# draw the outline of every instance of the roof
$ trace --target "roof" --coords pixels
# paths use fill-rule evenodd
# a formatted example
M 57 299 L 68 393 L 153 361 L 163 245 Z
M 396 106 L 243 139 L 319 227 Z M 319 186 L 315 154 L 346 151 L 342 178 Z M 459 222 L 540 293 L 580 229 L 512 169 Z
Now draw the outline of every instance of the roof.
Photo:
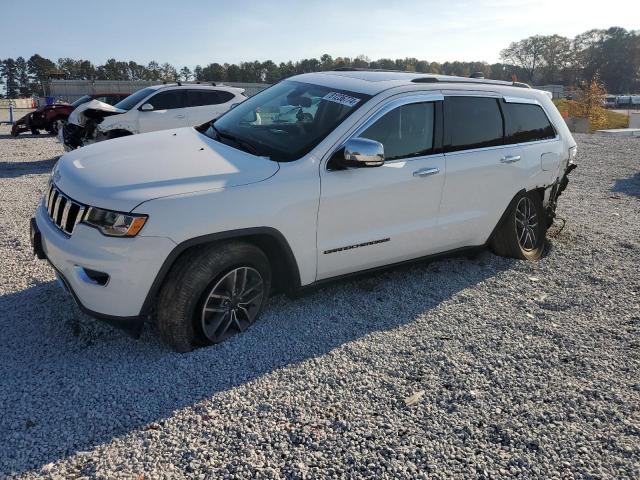
M 204 83 L 197 82 L 193 83 L 171 82 L 166 82 L 168 83 L 157 84 L 146 87 L 150 89 L 157 90 L 164 88 L 171 87 L 171 88 L 212 89 L 225 90 L 230 91 L 243 92 L 246 91 L 242 88 L 235 87 L 222 84 L 217 84 L 210 82 L 202 82 Z
M 503 81 L 424 73 L 364 69 L 345 69 L 339 70 L 320 72 L 298 75 L 290 79 L 313 83 L 317 83 L 322 85 L 371 95 L 375 95 L 385 90 L 399 86 L 426 83 L 434 84 L 441 88 L 449 84 L 462 84 L 491 85 L 509 87 L 528 87 L 527 85 L 516 82 L 507 82 Z

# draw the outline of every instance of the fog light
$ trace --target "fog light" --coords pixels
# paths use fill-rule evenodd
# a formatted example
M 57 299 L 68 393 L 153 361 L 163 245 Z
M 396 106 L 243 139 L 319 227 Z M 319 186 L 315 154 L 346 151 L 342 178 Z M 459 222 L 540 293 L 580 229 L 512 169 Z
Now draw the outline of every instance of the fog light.
M 86 283 L 92 284 L 93 285 L 106 286 L 109 281 L 110 277 L 107 273 L 94 270 L 82 267 L 76 265 L 74 268 L 79 278 Z

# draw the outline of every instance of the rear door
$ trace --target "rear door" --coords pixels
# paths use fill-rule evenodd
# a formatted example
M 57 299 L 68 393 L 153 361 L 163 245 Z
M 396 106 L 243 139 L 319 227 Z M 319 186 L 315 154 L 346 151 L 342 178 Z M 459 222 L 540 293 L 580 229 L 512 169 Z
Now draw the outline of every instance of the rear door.
M 440 215 L 440 225 L 449 249 L 484 244 L 511 200 L 520 189 L 527 174 L 527 165 L 522 160 L 522 151 L 520 145 L 505 145 L 504 138 L 505 123 L 500 105 L 501 96 L 489 94 L 472 95 L 461 91 L 446 93 L 445 98 L 445 152 L 447 172 Z
M 187 93 L 186 89 L 162 90 L 146 100 L 145 104 L 152 104 L 153 110 L 147 111 L 141 110 L 142 106 L 138 108 L 139 126 L 140 133 L 183 127 L 188 125 L 187 118 Z
M 188 101 L 189 105 L 188 116 L 188 124 L 192 126 L 196 126 L 215 119 L 228 110 L 235 99 L 235 94 L 224 90 L 202 89 L 194 89 L 188 91 Z
M 529 186 L 533 187 L 551 184 L 557 176 L 560 160 L 566 158 L 562 143 L 556 131 L 541 105 L 535 100 L 525 98 L 505 97 L 502 106 L 506 123 L 505 144 L 520 145 L 524 161 L 533 176 L 529 178 Z

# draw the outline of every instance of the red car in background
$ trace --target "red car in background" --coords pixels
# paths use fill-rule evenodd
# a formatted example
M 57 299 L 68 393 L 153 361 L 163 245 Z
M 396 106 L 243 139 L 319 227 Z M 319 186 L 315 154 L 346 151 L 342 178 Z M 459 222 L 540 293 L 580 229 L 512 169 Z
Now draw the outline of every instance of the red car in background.
M 58 121 L 66 121 L 70 114 L 77 106 L 95 99 L 108 104 L 113 105 L 129 95 L 124 93 L 111 93 L 109 94 L 98 94 L 86 95 L 69 104 L 65 103 L 47 105 L 39 108 L 35 111 L 28 114 L 16 121 L 12 126 L 11 135 L 16 136 L 24 132 L 29 131 L 33 134 L 39 134 L 41 130 L 45 130 L 51 134 L 56 134 L 58 127 Z

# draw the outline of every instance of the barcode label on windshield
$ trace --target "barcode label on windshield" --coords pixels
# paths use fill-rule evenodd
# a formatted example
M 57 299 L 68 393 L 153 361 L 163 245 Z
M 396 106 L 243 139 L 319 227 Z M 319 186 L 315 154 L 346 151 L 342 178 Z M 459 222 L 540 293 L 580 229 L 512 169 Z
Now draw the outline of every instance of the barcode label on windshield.
M 351 107 L 355 106 L 360 100 L 359 98 L 349 96 L 341 93 L 335 92 L 330 92 L 324 96 L 323 99 L 329 101 L 341 104 L 346 106 Z

